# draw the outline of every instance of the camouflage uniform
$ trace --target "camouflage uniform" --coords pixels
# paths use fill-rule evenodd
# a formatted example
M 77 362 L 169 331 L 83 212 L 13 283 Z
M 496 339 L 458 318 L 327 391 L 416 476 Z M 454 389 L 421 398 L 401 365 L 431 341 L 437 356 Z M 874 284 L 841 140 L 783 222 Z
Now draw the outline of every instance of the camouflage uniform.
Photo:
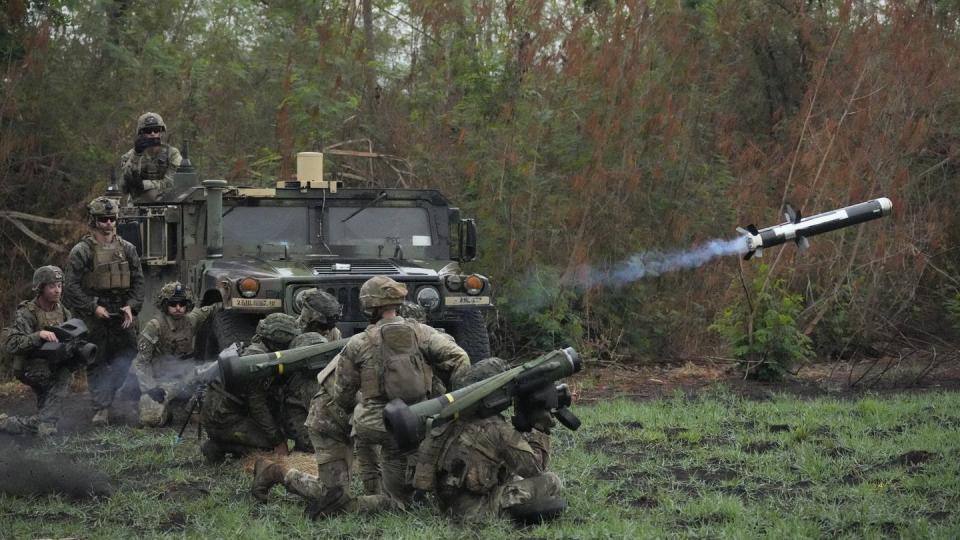
M 73 372 L 83 365 L 52 365 L 48 359 L 31 357 L 45 342 L 38 333 L 46 327 L 59 325 L 72 317 L 70 311 L 58 302 L 51 311 L 44 311 L 33 298 L 19 304 L 10 326 L 5 329 L 3 346 L 6 352 L 13 356 L 13 372 L 15 377 L 34 391 L 37 397 L 38 415 L 29 418 L 7 417 L 0 424 L 6 424 L 6 430 L 0 425 L 0 430 L 13 431 L 34 431 L 42 425 L 47 429 L 54 429 L 62 413 L 63 400 L 67 396 Z M 63 282 L 63 273 L 58 267 L 45 266 L 37 269 L 34 275 L 34 290 L 39 294 L 42 287 L 53 280 Z
M 398 317 L 382 318 L 351 338 L 342 352 L 318 375 L 320 390 L 312 401 L 307 423 L 317 458 L 319 477 L 264 461 L 258 462 L 252 492 L 263 501 L 273 483 L 283 482 L 287 489 L 309 500 L 308 512 L 313 519 L 344 511 L 364 513 L 402 507 L 412 498 L 413 491 L 406 478 L 414 452 L 403 452 L 387 433 L 382 418 L 382 409 L 391 398 L 404 398 L 410 404 L 430 396 L 433 385 L 433 366 L 456 374 L 470 365 L 468 355 L 452 341 L 428 326 Z M 349 466 L 348 425 L 352 412 L 353 434 L 357 443 L 382 448 L 383 483 L 384 494 L 376 493 L 353 498 L 347 494 Z M 406 287 L 389 278 L 378 276 L 367 281 L 361 289 L 360 298 L 365 310 L 375 319 L 381 312 L 399 307 L 406 295 Z
M 282 429 L 287 438 L 293 440 L 295 444 L 295 449 L 306 452 L 313 452 L 314 450 L 305 425 L 311 400 L 318 390 L 318 382 L 313 372 L 303 371 L 296 371 L 279 376 L 279 383 L 275 387 L 276 392 L 274 400 L 276 412 L 275 416 L 281 419 Z M 304 332 L 292 340 L 289 344 L 289 348 L 293 349 L 327 342 L 327 339 L 317 332 Z
M 145 195 L 149 198 L 154 200 L 162 193 L 173 187 L 173 176 L 182 161 L 182 157 L 178 149 L 167 144 L 161 144 L 156 152 L 151 149 L 138 153 L 134 147 L 120 157 L 121 187 L 124 192 L 138 198 Z M 166 130 L 166 126 L 159 114 L 147 112 L 138 119 L 137 134 L 139 138 L 143 129 L 156 127 Z
M 123 383 L 136 350 L 137 334 L 136 323 L 127 328 L 122 327 L 121 307 L 129 306 L 135 317 L 142 306 L 144 291 L 144 279 L 138 254 L 134 246 L 116 234 L 111 244 L 100 244 L 93 235 L 86 235 L 71 250 L 66 267 L 63 302 L 76 315 L 83 319 L 89 329 L 89 340 L 98 346 L 97 360 L 87 368 L 88 381 L 94 406 L 97 410 L 105 410 L 112 404 L 115 393 Z M 118 208 L 112 200 L 100 196 L 89 208 L 92 217 L 99 215 L 117 215 Z M 96 306 L 102 306 L 113 315 L 108 319 L 100 319 L 95 314 Z
M 315 288 L 310 288 L 298 292 L 295 301 L 300 313 L 298 320 L 304 332 L 319 332 L 328 341 L 335 341 L 341 339 L 342 335 L 336 324 L 341 317 L 342 307 L 336 299 L 330 294 Z
M 280 425 L 273 413 L 270 402 L 271 386 L 277 384 L 274 379 L 250 381 L 234 392 L 227 392 L 220 383 L 211 384 L 205 393 L 201 409 L 201 420 L 211 440 L 225 451 L 241 454 L 252 448 L 272 449 L 286 440 Z M 287 349 L 291 340 L 300 333 L 299 326 L 293 317 L 279 313 L 269 315 L 259 323 L 251 343 L 240 356 L 247 356 Z M 205 455 L 212 456 L 221 452 L 204 450 Z M 209 457 L 209 461 L 218 461 Z
M 136 378 L 142 395 L 140 399 L 140 422 L 149 425 L 161 425 L 165 423 L 167 414 L 164 406 L 172 400 L 185 397 L 176 394 L 180 391 L 178 381 L 189 374 L 196 366 L 191 362 L 182 362 L 186 359 L 194 359 L 195 339 L 200 328 L 209 317 L 222 309 L 222 303 L 201 307 L 193 307 L 193 300 L 178 281 L 164 285 L 155 302 L 160 314 L 145 324 L 138 341 L 138 352 L 131 367 L 131 372 Z M 179 319 L 168 314 L 168 302 L 175 300 L 186 302 L 189 311 Z M 159 387 L 167 395 L 159 405 L 146 393 Z M 155 372 L 164 373 L 158 378 Z
M 553 473 L 544 471 L 548 464 L 550 443 L 548 435 L 539 431 L 522 434 L 499 414 L 488 418 L 455 421 L 432 430 L 420 446 L 413 484 L 415 488 L 434 493 L 441 509 L 456 519 L 466 521 L 478 521 L 508 513 L 513 509 L 529 503 L 557 497 L 562 487 L 560 479 Z M 499 359 L 493 358 L 475 364 L 456 386 L 461 387 L 477 382 L 502 371 L 505 364 Z
M 380 445 L 382 453 L 382 487 L 393 501 L 402 505 L 409 501 L 413 491 L 404 479 L 413 453 L 401 451 L 394 440 L 386 431 L 383 420 L 383 409 L 388 401 L 398 398 L 409 404 L 416 403 L 431 396 L 434 385 L 433 367 L 453 375 L 470 366 L 468 354 L 452 340 L 429 326 L 398 317 L 382 318 L 362 332 L 352 337 L 340 355 L 337 366 L 333 400 L 343 411 L 353 411 L 353 434 L 359 443 Z M 361 300 L 366 308 L 382 308 L 399 307 L 406 295 L 406 287 L 388 278 L 378 276 L 368 281 L 361 290 Z M 361 401 L 357 403 L 357 391 L 361 393 Z

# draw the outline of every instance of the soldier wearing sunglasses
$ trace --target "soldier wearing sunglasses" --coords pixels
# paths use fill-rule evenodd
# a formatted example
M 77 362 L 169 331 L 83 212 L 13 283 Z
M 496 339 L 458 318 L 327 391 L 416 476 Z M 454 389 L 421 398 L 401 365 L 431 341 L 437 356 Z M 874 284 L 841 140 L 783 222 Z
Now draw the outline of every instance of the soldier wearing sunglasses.
M 98 197 L 87 206 L 92 233 L 83 237 L 71 250 L 66 266 L 63 302 L 75 315 L 83 319 L 90 332 L 89 340 L 98 346 L 96 361 L 88 366 L 88 382 L 95 411 L 93 422 L 95 427 L 108 424 L 109 409 L 114 399 L 114 395 L 124 382 L 136 349 L 136 314 L 141 308 L 144 295 L 144 279 L 138 254 L 134 245 L 119 237 L 116 231 L 119 208 L 116 201 L 107 197 Z
M 161 116 L 157 113 L 147 112 L 138 118 L 136 136 L 133 147 L 121 157 L 120 164 L 123 191 L 132 197 L 144 200 L 157 200 L 159 195 L 173 186 L 173 175 L 183 159 L 178 149 L 163 142 L 166 126 Z
M 161 288 L 155 300 L 155 304 L 159 311 L 158 315 L 145 324 L 138 340 L 138 352 L 131 368 L 132 374 L 136 377 L 142 394 L 139 404 L 139 415 L 141 426 L 162 426 L 169 420 L 170 412 L 168 407 L 172 401 L 189 396 L 177 396 L 183 381 L 197 364 L 183 361 L 196 359 L 196 337 L 201 327 L 209 317 L 222 309 L 221 302 L 195 308 L 192 294 L 179 282 L 169 282 Z

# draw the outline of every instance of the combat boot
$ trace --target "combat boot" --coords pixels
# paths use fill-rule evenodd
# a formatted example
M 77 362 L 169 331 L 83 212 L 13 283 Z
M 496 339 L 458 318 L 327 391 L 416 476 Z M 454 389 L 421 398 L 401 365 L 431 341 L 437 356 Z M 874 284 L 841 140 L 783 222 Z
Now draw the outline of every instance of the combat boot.
M 17 435 L 37 432 L 36 417 L 27 417 L 9 416 L 5 413 L 0 413 L 0 432 Z
M 107 408 L 103 408 L 96 411 L 96 412 L 92 419 L 91 423 L 94 428 L 98 428 L 107 426 L 109 422 L 109 411 Z
M 342 486 L 337 486 L 328 490 L 324 496 L 319 499 L 311 500 L 306 507 L 305 512 L 310 519 L 316 521 L 347 512 L 350 508 L 350 504 L 352 499 Z
M 46 422 L 42 422 L 37 425 L 37 434 L 41 437 L 47 437 L 56 435 L 58 431 L 57 426 L 54 424 Z
M 224 462 L 226 458 L 226 449 L 212 439 L 207 439 L 201 444 L 200 449 L 205 461 L 209 465 L 216 465 Z
M 254 481 L 251 490 L 251 494 L 258 500 L 262 502 L 267 502 L 270 489 L 277 484 L 283 483 L 284 478 L 289 468 L 282 464 L 274 462 L 261 458 L 256 461 L 254 469 Z

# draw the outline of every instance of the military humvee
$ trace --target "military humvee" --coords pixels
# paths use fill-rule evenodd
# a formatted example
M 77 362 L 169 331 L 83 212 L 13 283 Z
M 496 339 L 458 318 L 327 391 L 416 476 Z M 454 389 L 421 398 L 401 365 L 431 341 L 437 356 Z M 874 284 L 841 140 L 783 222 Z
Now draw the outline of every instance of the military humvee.
M 294 298 L 301 289 L 317 287 L 334 295 L 344 307 L 339 327 L 346 338 L 369 325 L 359 303 L 359 287 L 373 275 L 387 275 L 407 285 L 410 300 L 425 308 L 429 324 L 449 332 L 475 361 L 490 355 L 484 311 L 492 308 L 492 286 L 484 275 L 465 273 L 460 265 L 477 257 L 477 234 L 474 220 L 465 218 L 442 194 L 434 190 L 369 188 L 346 189 L 341 182 L 323 179 L 321 153 L 299 153 L 297 181 L 284 181 L 271 188 L 253 188 L 230 185 L 224 180 L 200 180 L 186 155 L 174 178 L 174 188 L 153 200 L 138 199 L 123 207 L 118 232 L 140 250 L 147 286 L 142 321 L 154 316 L 153 298 L 161 285 L 176 279 L 190 286 L 202 306 L 223 301 L 224 311 L 214 317 L 198 338 L 198 346 L 208 358 L 235 341 L 249 341 L 259 319 L 274 311 L 297 315 Z

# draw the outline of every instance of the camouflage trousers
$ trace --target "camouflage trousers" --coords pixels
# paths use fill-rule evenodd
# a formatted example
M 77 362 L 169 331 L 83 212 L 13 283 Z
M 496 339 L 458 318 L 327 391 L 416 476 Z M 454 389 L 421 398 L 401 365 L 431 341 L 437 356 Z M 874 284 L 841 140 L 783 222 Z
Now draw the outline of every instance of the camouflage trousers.
M 546 472 L 538 476 L 522 479 L 518 478 L 499 486 L 489 493 L 480 494 L 449 487 L 440 489 L 438 493 L 438 503 L 443 510 L 458 521 L 473 522 L 481 521 L 501 515 L 507 508 L 542 498 L 559 496 L 562 488 L 562 481 L 554 472 Z
M 89 330 L 89 340 L 98 347 L 95 361 L 87 367 L 88 386 L 95 409 L 105 409 L 110 407 L 118 390 L 122 387 L 137 388 L 135 379 L 131 377 L 130 383 L 126 384 L 132 361 L 136 353 L 137 330 L 135 325 L 123 330 L 119 319 L 95 319 L 85 320 Z M 139 389 L 125 397 L 131 401 L 139 398 Z
M 220 389 L 211 386 L 205 392 L 201 409 L 201 422 L 210 439 L 239 453 L 260 449 L 271 449 L 276 445 L 276 441 L 254 422 L 247 414 L 243 403 Z
M 56 425 L 62 414 L 64 400 L 69 393 L 69 386 L 72 379 L 72 371 L 67 367 L 51 368 L 50 362 L 44 359 L 35 358 L 26 360 L 23 369 L 14 373 L 17 379 L 31 388 L 36 395 L 38 412 L 37 421 L 41 423 Z

